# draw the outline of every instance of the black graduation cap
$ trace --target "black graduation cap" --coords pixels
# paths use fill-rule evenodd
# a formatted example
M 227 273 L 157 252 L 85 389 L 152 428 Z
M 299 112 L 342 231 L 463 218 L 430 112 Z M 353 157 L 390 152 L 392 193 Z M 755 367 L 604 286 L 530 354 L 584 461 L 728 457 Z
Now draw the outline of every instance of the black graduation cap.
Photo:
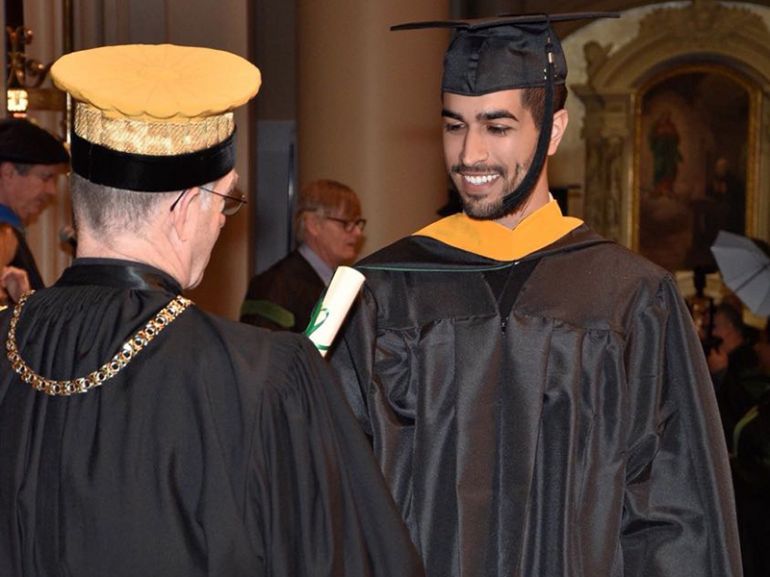
M 0 162 L 11 162 L 25 164 L 39 164 L 48 165 L 69 163 L 69 154 L 62 143 L 47 131 L 24 119 L 12 118 L 0 119 Z
M 440 28 L 453 30 L 453 35 L 445 55 L 441 91 L 467 96 L 478 96 L 503 90 L 545 87 L 545 104 L 539 139 L 530 169 L 518 187 L 504 198 L 504 209 L 513 211 L 527 195 L 537 181 L 544 165 L 552 128 L 553 104 L 553 87 L 557 84 L 564 84 L 567 74 L 566 60 L 559 40 L 550 25 L 555 22 L 612 17 L 618 17 L 618 13 L 602 12 L 579 12 L 581 13 L 508 15 L 482 19 L 415 22 L 393 26 L 390 30 L 402 30 Z
M 464 95 L 475 96 L 515 88 L 546 87 L 549 62 L 553 64 L 553 84 L 564 84 L 568 72 L 563 51 L 558 38 L 551 28 L 551 23 L 558 22 L 607 17 L 617 17 L 618 13 L 598 12 L 582 12 L 550 15 L 543 14 L 509 15 L 478 19 L 416 22 L 393 26 L 390 30 L 401 30 L 435 28 L 451 29 L 454 33 L 445 55 L 442 91 Z

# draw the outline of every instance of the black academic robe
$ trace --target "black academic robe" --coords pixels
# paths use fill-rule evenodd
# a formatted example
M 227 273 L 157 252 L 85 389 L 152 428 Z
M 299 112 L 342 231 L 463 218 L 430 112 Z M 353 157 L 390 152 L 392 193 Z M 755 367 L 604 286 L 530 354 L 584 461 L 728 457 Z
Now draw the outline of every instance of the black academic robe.
M 241 321 L 258 326 L 275 330 L 291 330 L 295 332 L 303 332 L 308 325 L 313 308 L 326 287 L 321 279 L 310 264 L 298 250 L 294 250 L 267 270 L 251 279 L 241 313 Z
M 4 354 L 0 360 L 0 574 L 4 577 L 99 576 L 188 577 L 420 575 L 418 561 L 368 447 L 327 366 L 306 338 L 288 333 L 277 334 L 218 318 L 191 306 L 169 325 L 116 376 L 88 392 L 65 397 L 46 395 L 19 379 Z M 79 260 L 53 287 L 33 294 L 22 311 L 15 335 L 22 358 L 32 369 L 51 379 L 68 379 L 93 372 L 119 350 L 120 345 L 179 292 L 179 286 L 167 275 L 146 266 L 118 261 Z M 11 309 L 0 313 L 0 330 L 4 351 Z
M 581 224 L 554 242 L 510 263 L 492 260 L 420 235 L 404 239 L 362 261 L 357 267 L 367 276 L 363 293 L 331 355 L 349 401 L 366 433 L 430 576 L 571 577 L 735 577 L 741 573 L 727 456 L 708 372 L 693 324 L 671 276 L 628 250 L 606 241 Z

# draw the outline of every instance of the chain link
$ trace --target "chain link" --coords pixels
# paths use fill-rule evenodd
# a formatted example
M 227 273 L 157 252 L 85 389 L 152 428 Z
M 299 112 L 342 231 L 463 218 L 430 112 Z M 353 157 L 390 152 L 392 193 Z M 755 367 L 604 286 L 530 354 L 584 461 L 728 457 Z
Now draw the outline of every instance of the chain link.
M 100 386 L 119 372 L 164 329 L 192 304 L 191 300 L 178 296 L 170 302 L 120 347 L 119 351 L 106 363 L 96 370 L 83 377 L 66 380 L 54 380 L 43 377 L 34 372 L 21 357 L 16 344 L 16 329 L 23 307 L 27 300 L 35 291 L 29 291 L 23 295 L 15 307 L 11 319 L 6 343 L 7 357 L 13 369 L 21 379 L 37 390 L 52 396 L 67 396 L 77 393 L 85 393 L 94 388 Z

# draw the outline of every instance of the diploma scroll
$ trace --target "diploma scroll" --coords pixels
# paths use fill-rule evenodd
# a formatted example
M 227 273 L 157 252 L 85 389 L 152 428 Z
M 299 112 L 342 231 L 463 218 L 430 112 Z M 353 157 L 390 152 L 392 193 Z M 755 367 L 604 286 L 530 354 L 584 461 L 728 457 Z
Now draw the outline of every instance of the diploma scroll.
M 319 304 L 317 304 L 305 333 L 324 357 L 342 324 L 365 279 L 364 275 L 351 267 L 339 266 L 336 271 L 327 290 Z

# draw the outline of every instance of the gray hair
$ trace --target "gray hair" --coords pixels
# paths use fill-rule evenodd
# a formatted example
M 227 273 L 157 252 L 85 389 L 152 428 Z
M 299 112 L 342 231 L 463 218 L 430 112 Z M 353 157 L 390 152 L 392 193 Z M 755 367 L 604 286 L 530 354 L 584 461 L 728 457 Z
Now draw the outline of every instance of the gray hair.
M 318 213 L 328 216 L 339 216 L 358 217 L 361 213 L 361 206 L 357 194 L 348 186 L 338 181 L 327 179 L 320 179 L 307 184 L 301 189 L 295 213 L 295 228 L 297 240 L 302 242 L 305 236 L 304 213 Z
M 72 172 L 70 180 L 75 227 L 86 226 L 95 233 L 102 234 L 123 230 L 138 234 L 161 206 L 165 207 L 181 195 L 183 191 L 177 191 L 154 193 L 134 191 L 96 184 Z M 205 209 L 209 206 L 211 194 L 204 194 L 201 201 Z

